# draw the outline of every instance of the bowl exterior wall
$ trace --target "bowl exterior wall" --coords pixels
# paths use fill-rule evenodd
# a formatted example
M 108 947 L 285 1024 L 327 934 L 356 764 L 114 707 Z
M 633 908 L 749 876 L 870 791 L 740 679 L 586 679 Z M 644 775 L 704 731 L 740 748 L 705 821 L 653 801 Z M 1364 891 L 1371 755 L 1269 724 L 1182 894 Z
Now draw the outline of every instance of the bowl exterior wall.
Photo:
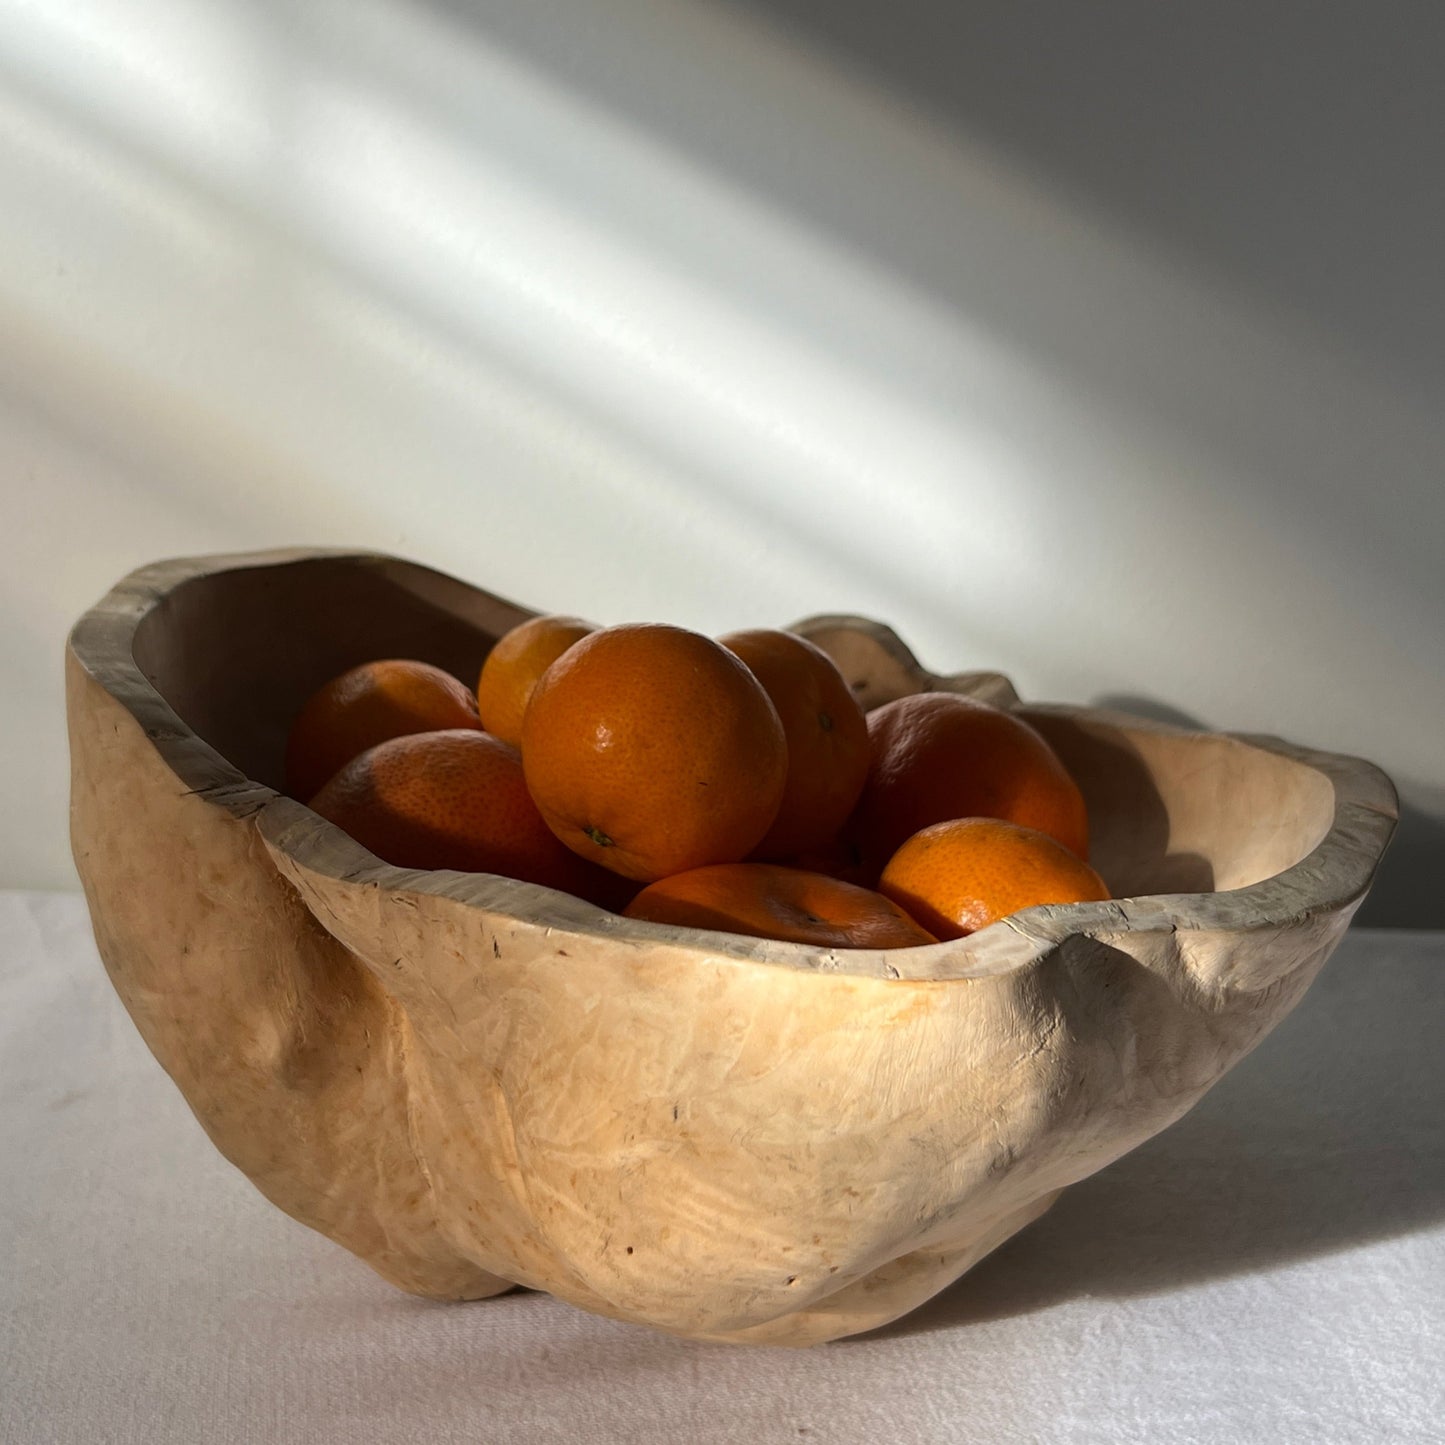
M 905 954 L 862 959 L 624 922 L 531 886 L 459 875 L 410 873 L 382 865 L 303 807 L 242 776 L 189 731 L 135 666 L 131 645 L 137 621 L 167 596 L 153 574 L 119 590 L 78 627 L 66 663 L 74 851 L 107 973 L 141 1033 L 220 1150 L 285 1212 L 345 1245 L 400 1288 L 439 1299 L 481 1298 L 525 1283 L 597 1312 L 696 1338 L 806 1345 L 876 1327 L 917 1306 L 1046 1209 L 1061 1191 L 1174 1121 L 1296 1004 L 1347 926 L 1367 883 L 1305 895 L 1310 869 L 1277 885 L 1297 890 L 1264 917 L 1220 894 L 1209 917 L 1169 898 L 1029 913 L 958 945 L 911 951 L 928 976 L 909 976 Z M 881 658 L 878 688 L 896 694 L 908 655 L 862 623 L 849 655 Z M 1374 859 L 1389 833 L 1362 807 L 1339 824 Z M 1007 682 L 989 674 L 980 684 L 1009 702 Z

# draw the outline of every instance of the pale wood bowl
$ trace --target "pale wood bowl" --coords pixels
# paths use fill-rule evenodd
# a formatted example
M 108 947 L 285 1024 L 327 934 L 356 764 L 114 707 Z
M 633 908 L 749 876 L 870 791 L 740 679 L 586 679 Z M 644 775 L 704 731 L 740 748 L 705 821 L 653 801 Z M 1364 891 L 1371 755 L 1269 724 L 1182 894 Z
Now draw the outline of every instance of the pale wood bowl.
M 490 876 L 406 871 L 384 864 L 279 789 L 284 734 L 303 697 L 335 672 L 375 656 L 423 656 L 470 680 L 494 638 L 528 612 L 428 569 L 378 555 L 289 552 L 160 563 L 129 576 L 75 626 L 67 657 L 73 845 L 103 961 L 132 1018 L 218 1148 L 280 1208 L 344 1245 L 405 1291 L 468 1300 L 526 1284 L 598 1313 L 698 1338 L 805 1345 L 872 1328 L 913 1309 L 1046 1209 L 1057 1195 L 1177 1119 L 1298 1002 L 1360 903 L 1395 823 L 1395 791 L 1373 765 L 1264 739 L 1201 734 L 1073 707 L 1018 707 L 1062 754 L 1088 798 L 1096 862 L 1119 901 L 1033 909 L 962 941 L 899 951 L 828 951 L 631 922 L 550 890 Z M 930 676 L 886 628 L 854 618 L 821 618 L 798 628 L 831 653 L 869 706 L 921 688 L 947 688 L 1017 704 L 1000 675 Z

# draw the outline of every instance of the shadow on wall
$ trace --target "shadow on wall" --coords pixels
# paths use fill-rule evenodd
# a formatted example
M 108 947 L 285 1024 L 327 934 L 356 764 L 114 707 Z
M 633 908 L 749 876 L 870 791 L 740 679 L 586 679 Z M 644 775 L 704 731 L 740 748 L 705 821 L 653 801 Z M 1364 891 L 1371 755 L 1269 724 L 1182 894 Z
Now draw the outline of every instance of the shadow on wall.
M 1428 929 L 1445 928 L 1445 799 L 1437 795 L 1437 811 L 1429 812 L 1408 803 L 1402 803 L 1399 825 L 1381 866 L 1370 894 L 1354 920 L 1359 926 Z
M 1445 94 L 1438 77 L 1445 46 L 1445 9 L 1415 0 L 1382 12 L 1285 0 L 1264 8 L 1247 0 L 1220 0 L 1202 7 L 1161 7 L 1144 0 L 1097 0 L 1086 7 L 1059 0 L 1024 6 L 960 7 L 952 0 L 910 0 L 902 7 L 881 7 L 858 0 L 728 0 L 736 7 L 775 22 L 884 82 L 1071 192 L 1279 308 L 1313 317 L 1396 372 L 1438 386 L 1445 378 L 1445 305 L 1439 304 L 1438 257 L 1445 248 L 1445 189 L 1417 182 L 1437 169 L 1437 138 L 1445 128 Z
M 1445 243 L 1445 193 L 1415 182 L 1435 169 L 1431 130 L 1418 115 L 1445 112 L 1430 43 L 1445 38 L 1445 11 L 1419 12 L 1418 34 L 1364 17 L 1313 33 L 1329 64 L 1317 75 L 1295 44 L 1299 26 L 1286 5 L 1260 34 L 1259 8 L 1231 0 L 1238 25 L 1211 6 L 1191 23 L 1118 0 L 1084 10 L 1057 2 L 1046 24 L 1033 6 L 967 18 L 945 0 L 914 0 L 905 9 L 796 0 L 740 0 L 682 21 L 644 65 L 631 40 L 639 0 L 523 8 L 479 0 L 422 0 L 675 149 L 913 284 L 941 309 L 1002 339 L 1089 408 L 1106 407 L 1143 434 L 1162 435 L 1180 462 L 1197 448 L 1218 480 L 1230 475 L 1249 508 L 1284 514 L 1342 565 L 1381 571 L 1380 585 L 1437 578 L 1435 551 L 1411 520 L 1437 507 L 1445 434 L 1437 412 L 1445 386 L 1445 308 L 1420 304 L 1436 294 L 1436 258 Z M 1380 228 L 1369 205 L 1347 219 L 1337 215 L 1345 159 L 1351 181 L 1410 224 Z M 1384 312 L 1398 317 L 1399 345 L 1366 347 L 1348 318 L 1377 325 Z M 1346 110 L 1329 65 L 1349 69 L 1374 50 L 1392 62 L 1357 77 Z M 1334 269 L 1304 293 L 1290 292 L 1305 257 Z M 1233 47 L 1256 37 L 1260 65 L 1234 76 Z M 875 336 L 874 363 L 910 368 Z M 1209 224 L 1252 239 L 1236 256 Z M 1072 74 L 1066 100 L 1051 92 L 1052 66 Z M 781 28 L 724 24 L 727 13 L 781 22 Z M 1179 175 L 1187 155 L 1199 170 L 1194 193 Z M 1165 153 L 1136 161 L 1130 149 L 1149 142 Z M 1258 241 L 1265 220 L 1280 229 L 1273 248 Z M 723 48 L 723 58 L 700 59 L 702 39 Z M 1402 299 L 1389 309 L 1378 292 L 1386 285 Z M 1254 84 L 1244 113 L 1238 90 L 1246 78 Z M 926 363 L 907 381 L 927 389 Z M 1187 485 L 1182 465 L 1170 477 L 1173 490 Z M 845 66 L 829 72 L 809 49 Z M 1381 154 L 1418 160 L 1382 167 Z M 969 67 L 992 69 L 985 86 Z M 860 338 L 829 337 L 840 350 Z

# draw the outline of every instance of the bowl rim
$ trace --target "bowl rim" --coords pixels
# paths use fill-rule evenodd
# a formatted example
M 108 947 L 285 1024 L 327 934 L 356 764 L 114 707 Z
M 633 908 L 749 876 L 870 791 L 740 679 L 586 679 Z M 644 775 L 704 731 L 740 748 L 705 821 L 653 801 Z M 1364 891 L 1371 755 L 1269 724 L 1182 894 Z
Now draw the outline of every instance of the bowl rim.
M 473 593 L 525 614 L 536 615 L 475 585 L 405 558 L 362 549 L 297 547 L 162 559 L 139 568 L 117 582 L 71 629 L 67 647 L 76 664 L 133 717 L 167 765 L 192 793 L 240 818 L 253 817 L 282 870 L 407 894 L 431 895 L 585 941 L 589 938 L 663 944 L 706 958 L 827 973 L 926 982 L 947 982 L 1013 972 L 1076 935 L 1105 939 L 1125 932 L 1261 932 L 1299 927 L 1318 915 L 1352 914 L 1366 893 L 1399 817 L 1396 790 L 1383 770 L 1364 759 L 1296 745 L 1271 735 L 1193 730 L 1112 710 L 1043 703 L 1025 704 L 1026 711 L 1075 718 L 1122 731 L 1227 740 L 1293 761 L 1324 776 L 1334 792 L 1332 825 L 1311 851 L 1284 871 L 1240 888 L 1199 893 L 1150 894 L 1092 903 L 1036 906 L 962 939 L 903 949 L 829 949 L 626 919 L 555 890 L 494 875 L 403 869 L 383 862 L 309 808 L 245 774 L 190 728 L 145 674 L 134 655 L 135 637 L 144 620 L 176 590 L 199 579 L 227 572 L 330 561 L 373 567 Z M 934 674 L 926 670 L 891 628 L 866 618 L 830 613 L 802 620 L 788 630 L 847 629 L 867 635 L 927 690 L 1017 695 L 999 673 Z

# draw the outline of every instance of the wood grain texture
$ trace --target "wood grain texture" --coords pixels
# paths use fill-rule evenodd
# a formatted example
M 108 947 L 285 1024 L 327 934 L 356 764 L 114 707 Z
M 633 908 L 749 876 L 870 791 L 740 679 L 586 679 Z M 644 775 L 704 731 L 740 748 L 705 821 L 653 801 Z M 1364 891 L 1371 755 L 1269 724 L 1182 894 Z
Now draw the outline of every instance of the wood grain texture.
M 1372 765 L 1267 739 L 1198 734 L 1083 709 L 1023 706 L 999 674 L 930 675 L 887 628 L 857 618 L 817 618 L 796 627 L 832 654 L 867 706 L 925 688 L 956 690 L 1018 708 L 1057 748 L 1085 790 L 1099 867 L 1116 901 L 1029 910 L 968 939 L 908 951 L 823 950 L 623 920 L 569 897 L 503 878 L 391 868 L 278 789 L 285 729 L 309 691 L 348 665 L 385 654 L 424 657 L 471 681 L 490 644 L 527 610 L 407 562 L 369 555 L 297 552 L 160 563 L 125 580 L 75 626 L 67 659 L 73 845 L 105 965 L 132 1018 L 217 1145 L 276 1205 L 354 1251 L 400 1288 L 436 1298 L 478 1298 L 524 1283 L 603 1314 L 698 1338 L 806 1345 L 872 1328 L 914 1308 L 1039 1214 L 1064 1190 L 1175 1120 L 1297 1003 L 1361 902 L 1395 821 L 1394 789 Z

